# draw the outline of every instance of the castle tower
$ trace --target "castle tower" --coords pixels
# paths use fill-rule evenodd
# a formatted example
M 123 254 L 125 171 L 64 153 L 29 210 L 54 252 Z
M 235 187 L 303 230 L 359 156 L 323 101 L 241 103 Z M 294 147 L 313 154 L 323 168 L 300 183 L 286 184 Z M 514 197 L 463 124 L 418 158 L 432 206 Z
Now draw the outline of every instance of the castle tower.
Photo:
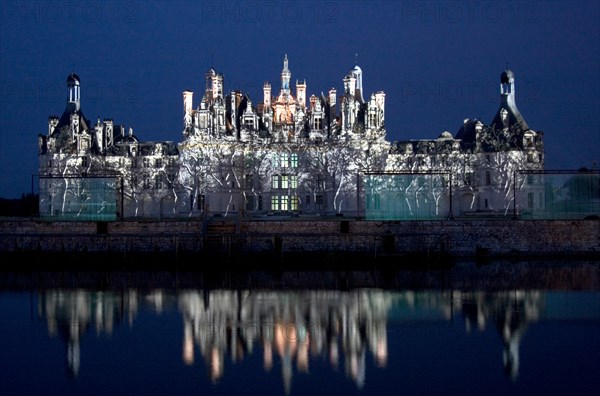
M 283 69 L 281 73 L 282 91 L 288 94 L 290 93 L 290 86 L 291 72 L 288 67 L 288 61 L 287 54 L 285 54 L 283 66 Z
M 192 116 L 193 108 L 193 92 L 186 89 L 183 93 L 184 118 L 184 126 L 188 132 L 191 127 L 193 122 Z
M 378 108 L 380 112 L 379 119 L 379 125 L 377 126 L 382 126 L 385 118 L 385 93 L 382 91 L 380 91 L 375 94 L 375 100 Z
M 48 136 L 51 136 L 54 132 L 55 129 L 59 122 L 59 118 L 56 116 L 50 116 L 48 122 Z
M 350 73 L 343 79 L 344 89 L 344 95 L 348 95 L 348 94 L 353 98 L 355 98 L 356 88 L 356 77 L 351 73 Z
M 523 117 L 517 107 L 515 97 L 515 82 L 514 73 L 508 68 L 502 72 L 500 77 L 500 88 L 501 104 L 491 124 L 495 129 L 502 129 L 514 127 L 521 131 L 527 131 L 529 128 Z
M 263 101 L 264 105 L 264 111 L 265 113 L 269 107 L 270 109 L 271 103 L 271 87 L 270 83 L 266 82 L 265 81 L 263 88 L 264 97 Z
M 353 69 L 349 72 L 355 79 L 355 99 L 361 103 L 364 103 L 363 95 L 362 78 L 362 69 L 357 65 L 355 65 Z
M 72 73 L 67 77 L 68 99 L 68 106 L 72 111 L 76 111 L 80 110 L 80 80 L 77 74 Z
M 510 102 L 512 104 L 516 103 L 515 102 L 515 95 L 514 74 L 511 70 L 507 69 L 507 70 L 503 71 L 501 75 L 500 92 L 501 90 L 501 104 L 508 106 Z
M 183 93 L 183 97 L 184 113 L 186 114 L 190 114 L 192 113 L 193 105 L 193 92 L 186 89 Z
M 328 93 L 329 103 L 330 106 L 335 106 L 336 104 L 337 92 L 335 88 L 331 88 Z
M 304 109 L 306 106 L 306 81 L 300 82 L 297 79 L 296 84 L 297 100 L 301 108 Z
M 223 75 L 219 74 L 216 74 L 212 76 L 212 97 L 214 100 L 219 99 L 223 99 Z
M 314 94 L 312 95 L 311 96 L 309 101 L 310 103 L 310 109 L 311 111 L 315 109 L 316 104 L 318 100 L 318 99 Z
M 207 72 L 205 76 L 205 97 L 208 102 L 212 101 L 213 97 L 213 88 L 212 90 L 213 83 L 213 79 L 216 75 L 215 69 L 211 68 L 210 68 Z

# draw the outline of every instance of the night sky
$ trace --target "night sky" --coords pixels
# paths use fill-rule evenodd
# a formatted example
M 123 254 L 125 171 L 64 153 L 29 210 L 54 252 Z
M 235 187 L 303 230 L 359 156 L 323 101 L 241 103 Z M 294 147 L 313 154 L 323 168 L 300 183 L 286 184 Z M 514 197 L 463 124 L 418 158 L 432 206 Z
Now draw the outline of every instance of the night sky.
M 204 89 L 204 74 L 210 66 L 225 76 L 225 93 L 237 88 L 249 94 L 255 104 L 261 103 L 263 82 L 270 81 L 276 94 L 279 90 L 283 56 L 288 55 L 294 94 L 296 78 L 307 80 L 307 96 L 327 91 L 334 86 L 341 93 L 343 76 L 357 63 L 362 69 L 365 100 L 373 92 L 386 92 L 386 121 L 388 141 L 438 137 L 442 131 L 457 132 L 465 118 L 478 118 L 490 124 L 498 108 L 500 75 L 507 65 L 515 74 L 517 106 L 532 129 L 545 132 L 546 169 L 576 169 L 600 160 L 600 4 L 596 1 L 439 1 L 248 1 L 232 2 L 210 1 L 0 1 L 0 77 L 0 197 L 15 198 L 31 191 L 31 177 L 37 173 L 38 134 L 46 134 L 49 115 L 61 115 L 66 105 L 66 77 L 73 71 L 81 78 L 81 106 L 84 114 L 94 125 L 98 117 L 111 119 L 132 129 L 141 141 L 182 141 L 182 90 L 194 90 L 194 107 L 198 105 Z

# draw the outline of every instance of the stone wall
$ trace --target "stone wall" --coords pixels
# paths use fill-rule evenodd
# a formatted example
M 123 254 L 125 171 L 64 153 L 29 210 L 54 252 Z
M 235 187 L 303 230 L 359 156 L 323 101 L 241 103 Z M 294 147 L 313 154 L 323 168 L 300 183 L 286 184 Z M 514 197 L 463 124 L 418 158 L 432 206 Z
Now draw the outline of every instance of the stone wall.
M 37 251 L 46 252 L 176 252 L 230 255 L 252 253 L 276 253 L 277 255 L 324 252 L 359 254 L 374 256 L 413 254 L 422 255 L 446 255 L 460 257 L 478 256 L 573 255 L 600 256 L 600 220 L 559 221 L 536 220 L 532 221 L 516 220 L 381 221 L 365 221 L 337 219 L 322 220 L 316 219 L 263 220 L 219 219 L 214 218 L 208 222 L 196 221 L 132 221 L 103 223 L 87 222 L 68 222 L 6 221 L 0 222 L 0 252 Z

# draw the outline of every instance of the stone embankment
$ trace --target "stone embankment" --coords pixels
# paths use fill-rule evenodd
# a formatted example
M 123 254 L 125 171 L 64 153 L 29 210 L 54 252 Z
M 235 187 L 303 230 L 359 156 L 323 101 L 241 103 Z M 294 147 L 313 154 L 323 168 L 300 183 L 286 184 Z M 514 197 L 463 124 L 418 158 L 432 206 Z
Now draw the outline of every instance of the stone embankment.
M 424 257 L 437 256 L 460 257 L 545 256 L 577 256 L 600 257 L 600 220 L 459 220 L 437 221 L 369 221 L 349 219 L 315 220 L 296 219 L 284 220 L 257 220 L 214 218 L 207 221 L 127 221 L 105 222 L 54 222 L 10 220 L 0 221 L 0 253 L 20 252 L 97 253 L 151 253 L 206 254 L 229 257 L 247 257 L 254 253 L 264 253 L 279 257 L 303 253 L 328 254 L 346 254 L 370 257 L 413 255 Z

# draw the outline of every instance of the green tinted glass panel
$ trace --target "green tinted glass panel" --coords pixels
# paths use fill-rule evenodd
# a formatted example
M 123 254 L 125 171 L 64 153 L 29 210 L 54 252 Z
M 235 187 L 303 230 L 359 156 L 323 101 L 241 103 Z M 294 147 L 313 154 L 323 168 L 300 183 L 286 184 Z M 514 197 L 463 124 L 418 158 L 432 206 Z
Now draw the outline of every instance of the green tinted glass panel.
M 516 208 L 519 218 L 524 219 L 584 219 L 588 217 L 600 216 L 600 172 L 551 172 L 546 172 L 533 173 L 521 172 L 516 175 Z
M 364 179 L 365 215 L 366 220 L 423 220 L 448 218 L 450 214 L 450 201 L 449 174 L 367 174 Z
M 115 221 L 117 217 L 117 180 L 113 177 L 58 177 L 46 178 L 40 177 L 40 215 L 42 219 L 53 221 Z

